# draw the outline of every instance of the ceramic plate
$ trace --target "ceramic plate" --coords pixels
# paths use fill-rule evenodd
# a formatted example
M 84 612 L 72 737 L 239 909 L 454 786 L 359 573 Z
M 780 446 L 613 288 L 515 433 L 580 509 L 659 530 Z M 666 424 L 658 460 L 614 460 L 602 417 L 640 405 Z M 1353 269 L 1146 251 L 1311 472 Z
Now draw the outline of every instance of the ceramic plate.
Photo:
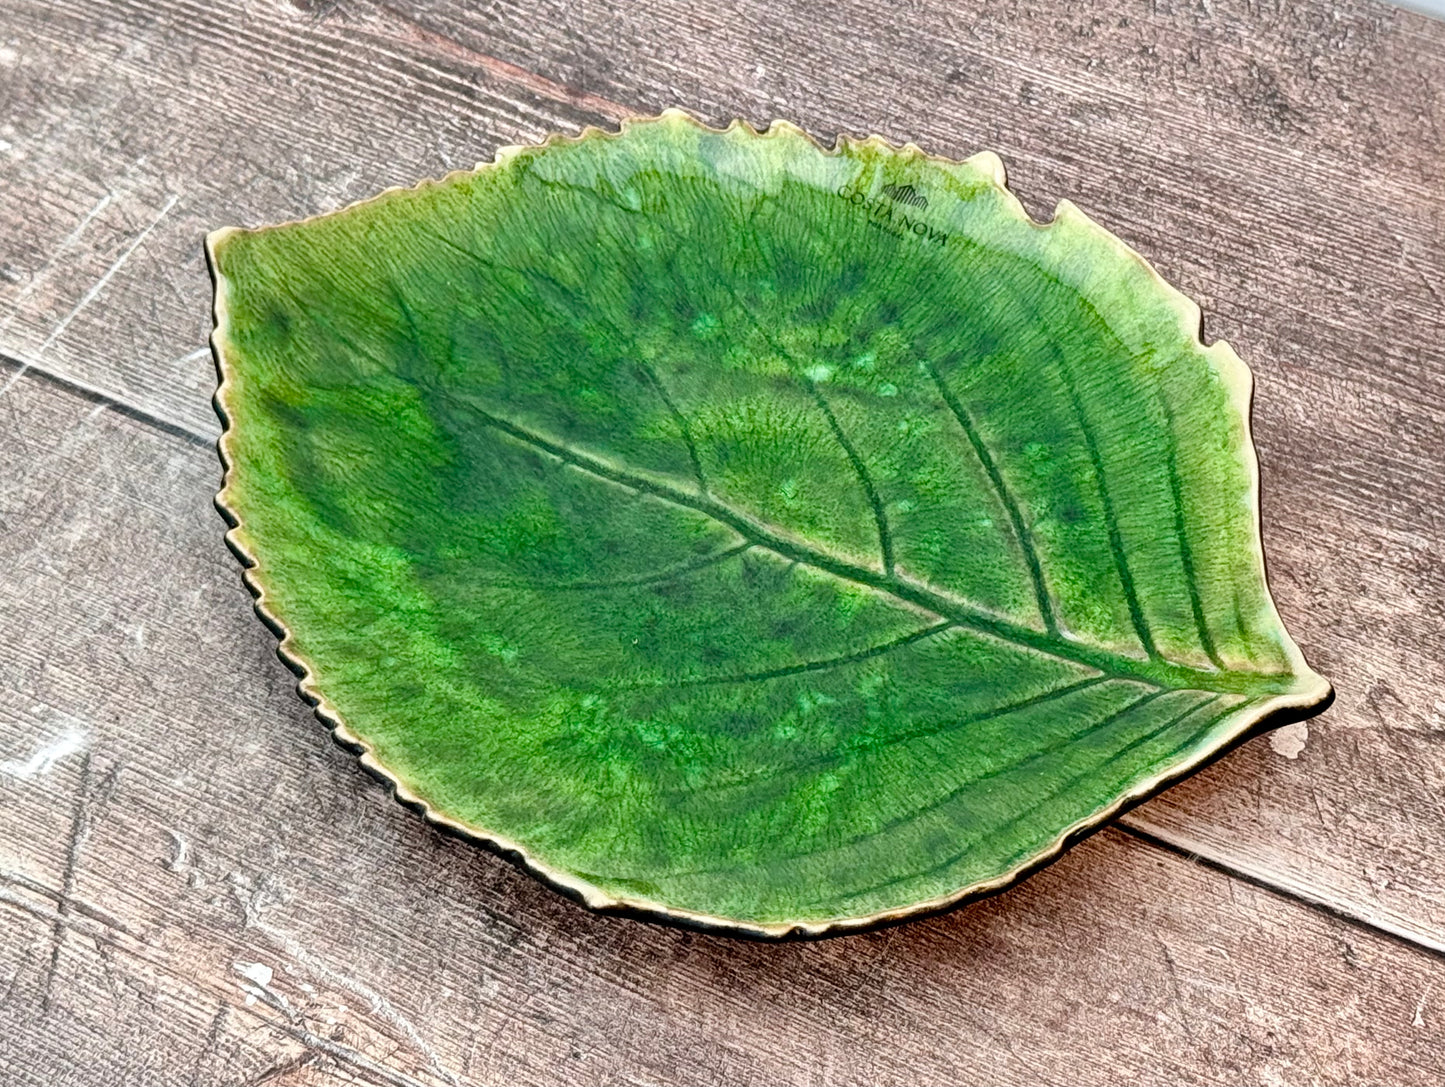
M 933 910 L 1005 886 L 1129 804 L 1195 768 L 1254 728 L 1318 708 L 1330 694 L 1286 633 L 1265 586 L 1246 368 L 1225 343 L 1201 344 L 1199 311 L 1127 247 L 1066 202 L 1047 225 L 1026 217 L 992 153 L 957 163 L 867 138 L 824 149 L 791 124 L 714 130 L 674 113 L 499 154 L 495 163 L 299 223 L 211 234 L 226 485 L 218 498 L 252 590 L 324 720 L 428 816 L 495 846 L 589 905 L 769 937 L 842 931 Z

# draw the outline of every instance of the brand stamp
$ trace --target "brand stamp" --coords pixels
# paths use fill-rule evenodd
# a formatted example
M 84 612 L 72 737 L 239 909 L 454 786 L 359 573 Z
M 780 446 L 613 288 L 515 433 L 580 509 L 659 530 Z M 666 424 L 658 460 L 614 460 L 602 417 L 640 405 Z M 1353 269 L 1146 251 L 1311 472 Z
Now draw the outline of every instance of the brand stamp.
M 920 209 L 928 207 L 928 199 L 911 184 L 890 184 L 883 187 L 881 191 L 883 195 L 898 203 L 906 204 Z
M 920 213 L 928 207 L 928 198 L 911 184 L 885 184 L 875 196 L 849 183 L 837 189 L 837 195 L 867 217 L 869 225 L 899 237 L 913 237 L 928 244 L 945 245 L 950 237 L 946 231 L 927 222 Z

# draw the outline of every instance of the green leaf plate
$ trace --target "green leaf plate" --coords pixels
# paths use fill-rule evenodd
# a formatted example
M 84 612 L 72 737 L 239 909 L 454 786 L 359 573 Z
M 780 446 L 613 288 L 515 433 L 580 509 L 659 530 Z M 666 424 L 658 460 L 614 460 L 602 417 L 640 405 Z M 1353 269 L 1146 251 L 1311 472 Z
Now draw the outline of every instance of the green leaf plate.
M 936 910 L 1007 885 L 1125 807 L 1194 769 L 1255 728 L 1319 708 L 1331 694 L 1286 633 L 1266 587 L 1258 525 L 1256 463 L 1247 425 L 1251 375 L 1227 344 L 1199 342 L 1200 312 L 1128 248 L 1065 201 L 1048 225 L 1028 219 L 991 153 L 956 163 L 871 138 L 822 148 L 795 126 L 709 128 L 672 113 L 499 153 L 495 163 L 298 223 L 210 234 L 226 481 L 218 499 L 251 588 L 322 719 L 428 817 L 499 848 L 588 905 L 761 936 L 822 935 Z

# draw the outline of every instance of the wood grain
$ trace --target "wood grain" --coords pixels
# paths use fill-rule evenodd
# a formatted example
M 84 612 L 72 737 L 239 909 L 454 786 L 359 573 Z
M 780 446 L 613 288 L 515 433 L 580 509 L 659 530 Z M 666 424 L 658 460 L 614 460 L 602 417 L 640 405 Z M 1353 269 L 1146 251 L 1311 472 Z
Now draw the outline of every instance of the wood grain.
M 1445 949 L 1445 562 L 1445 24 L 1377 5 L 1149 4 L 1063 0 L 992 7 L 861 3 L 418 3 L 12 0 L 0 15 L 0 347 L 0 513 L 0 865 L 0 1079 L 28 1084 L 159 1083 L 481 1082 L 1438 1081 L 1440 960 L 1254 886 L 1259 881 L 1427 948 Z M 211 226 L 290 219 L 488 158 L 498 145 L 680 104 L 714 122 L 787 116 L 819 135 L 874 131 L 958 156 L 987 146 L 1003 153 L 1024 203 L 1040 218 L 1065 195 L 1137 247 L 1205 308 L 1207 334 L 1226 336 L 1253 367 L 1270 573 L 1285 621 L 1340 697 L 1292 760 L 1261 739 L 1151 803 L 1026 887 L 947 919 L 809 948 L 759 948 L 586 916 L 480 851 L 443 839 L 388 802 L 303 712 L 245 598 L 213 513 L 208 294 L 198 239 Z M 15 775 L 68 735 L 81 747 L 28 778 Z M 264 990 L 235 972 L 239 962 L 273 968 Z
M 6 681 L 0 695 L 0 799 L 7 829 L 0 847 L 0 1069 L 7 1084 L 284 1083 L 806 1083 L 1437 1082 L 1445 1073 L 1445 1030 L 1435 957 L 1109 830 L 1015 892 L 934 921 L 819 944 L 757 945 L 587 914 L 489 854 L 437 833 L 395 804 L 304 710 L 241 590 L 207 504 L 216 472 L 190 443 L 28 375 L 0 403 L 7 440 L 0 449 L 0 607 L 7 618 Z M 74 749 L 46 765 L 32 757 L 69 736 Z

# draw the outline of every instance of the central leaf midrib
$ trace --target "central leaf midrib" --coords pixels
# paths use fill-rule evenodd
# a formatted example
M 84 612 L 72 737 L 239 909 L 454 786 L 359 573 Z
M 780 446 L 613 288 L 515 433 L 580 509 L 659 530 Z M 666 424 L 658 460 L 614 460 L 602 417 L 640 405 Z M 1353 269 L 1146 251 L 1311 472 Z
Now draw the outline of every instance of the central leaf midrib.
M 637 474 L 552 440 L 481 408 L 471 397 L 457 396 L 484 424 L 591 475 L 705 515 L 730 528 L 754 545 L 788 559 L 886 594 L 944 620 L 1062 660 L 1092 668 L 1110 677 L 1137 679 L 1162 688 L 1262 695 L 1288 692 L 1295 686 L 1295 677 L 1287 673 L 1207 671 L 1161 659 L 1138 660 L 1024 626 L 951 597 L 895 573 L 886 574 L 848 562 L 778 532 L 707 494 L 692 494 L 656 478 Z

